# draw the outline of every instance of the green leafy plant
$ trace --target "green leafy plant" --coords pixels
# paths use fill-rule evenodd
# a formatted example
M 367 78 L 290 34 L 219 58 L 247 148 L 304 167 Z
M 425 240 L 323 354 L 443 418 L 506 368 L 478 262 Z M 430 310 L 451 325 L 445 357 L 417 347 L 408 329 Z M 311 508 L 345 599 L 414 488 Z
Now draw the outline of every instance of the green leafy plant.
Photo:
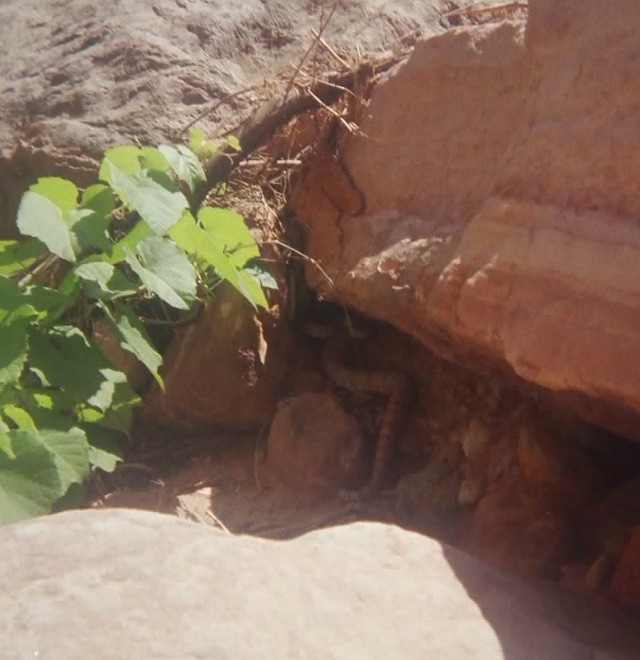
M 23 196 L 18 210 L 17 227 L 28 240 L 0 242 L 0 525 L 47 512 L 75 485 L 84 483 L 93 465 L 111 472 L 119 459 L 118 436 L 129 432 L 132 410 L 140 401 L 122 372 L 113 366 L 93 339 L 92 328 L 97 321 L 107 325 L 120 348 L 134 355 L 164 387 L 159 368 L 163 360 L 148 335 L 139 310 L 155 306 L 175 320 L 203 301 L 220 281 L 227 281 L 256 308 L 267 306 L 262 286 L 274 283 L 254 268 L 259 248 L 241 216 L 227 209 L 204 207 L 194 214 L 189 204 L 192 191 L 206 176 L 195 150 L 206 157 L 217 144 L 205 141 L 202 133 L 194 130 L 189 146 L 161 144 L 158 148 L 127 145 L 106 150 L 96 183 L 81 191 L 70 181 L 55 177 L 40 178 Z

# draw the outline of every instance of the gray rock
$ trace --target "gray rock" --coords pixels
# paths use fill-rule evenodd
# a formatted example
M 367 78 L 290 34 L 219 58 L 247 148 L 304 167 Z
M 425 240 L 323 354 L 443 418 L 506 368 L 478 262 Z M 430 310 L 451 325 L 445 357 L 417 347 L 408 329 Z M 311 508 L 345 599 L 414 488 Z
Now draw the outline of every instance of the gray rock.
M 0 612 L 0 656 L 6 660 L 38 657 L 59 659 L 175 658 L 269 658 L 378 659 L 383 658 L 572 660 L 602 658 L 637 658 L 639 646 L 618 652 L 611 649 L 630 644 L 625 632 L 601 612 L 589 611 L 570 597 L 498 573 L 463 554 L 420 535 L 382 524 L 362 523 L 318 531 L 288 542 L 228 536 L 206 527 L 147 512 L 110 510 L 68 512 L 0 529 Z
M 310 29 L 318 27 L 323 5 L 327 11 L 330 4 L 309 0 L 116 0 L 105 2 L 83 0 L 0 0 L 0 236 L 10 233 L 20 195 L 38 176 L 58 173 L 85 185 L 96 176 L 96 160 L 106 147 L 136 139 L 148 144 L 167 140 L 212 102 L 273 77 L 287 65 L 297 61 L 312 39 Z M 429 33 L 437 28 L 444 0 L 370 0 L 341 2 L 324 36 L 340 50 L 371 52 L 397 46 L 400 37 L 417 28 Z M 225 106 L 218 115 L 201 123 L 209 131 L 222 124 L 230 129 L 251 100 L 250 95 Z

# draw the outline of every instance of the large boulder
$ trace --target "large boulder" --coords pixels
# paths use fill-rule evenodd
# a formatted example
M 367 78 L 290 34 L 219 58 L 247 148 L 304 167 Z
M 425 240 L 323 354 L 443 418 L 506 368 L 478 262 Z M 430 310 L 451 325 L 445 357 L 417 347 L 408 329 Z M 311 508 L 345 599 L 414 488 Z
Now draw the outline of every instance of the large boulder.
M 622 434 L 640 438 L 640 232 L 640 134 L 637 129 L 640 88 L 636 83 L 640 44 L 640 5 L 634 0 L 530 0 L 527 20 L 507 20 L 497 23 L 456 28 L 420 41 L 409 60 L 389 75 L 373 94 L 360 134 L 346 137 L 340 159 L 320 157 L 311 164 L 296 190 L 296 211 L 309 230 L 309 250 L 333 279 L 332 296 L 378 318 L 392 322 L 438 352 L 468 365 L 485 368 L 489 364 L 552 392 L 589 419 Z M 321 278 L 309 268 L 308 277 L 317 288 L 324 287 Z
M 564 660 L 637 658 L 640 648 L 633 634 L 605 612 L 585 607 L 571 597 L 507 577 L 457 551 L 414 533 L 381 524 L 363 523 L 318 531 L 288 542 L 233 536 L 158 514 L 118 510 L 69 512 L 1 528 L 0 649 L 5 660 L 42 656 L 68 660 L 114 658 L 324 658 L 391 658 Z
M 0 237 L 12 233 L 17 203 L 23 191 L 39 176 L 58 173 L 84 186 L 95 177 L 97 160 L 106 147 L 134 140 L 153 143 L 174 140 L 182 127 L 220 99 L 277 76 L 282 69 L 297 64 L 329 9 L 324 3 L 281 0 L 124 0 L 102 3 L 91 0 L 1 0 L 0 5 Z M 442 29 L 439 22 L 444 0 L 371 0 L 355 3 L 339 3 L 323 36 L 342 52 L 375 52 L 398 46 L 400 38 L 415 30 L 430 32 Z M 261 93 L 237 96 L 199 124 L 207 130 L 231 129 Z

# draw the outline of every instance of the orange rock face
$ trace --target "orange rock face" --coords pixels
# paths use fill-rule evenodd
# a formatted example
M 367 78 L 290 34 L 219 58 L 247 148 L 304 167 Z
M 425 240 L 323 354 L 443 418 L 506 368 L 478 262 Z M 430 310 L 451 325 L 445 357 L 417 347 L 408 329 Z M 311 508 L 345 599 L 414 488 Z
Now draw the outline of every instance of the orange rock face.
M 285 402 L 276 415 L 272 424 L 267 444 L 267 458 L 264 469 L 264 477 L 275 485 L 283 484 L 299 492 L 335 491 L 339 488 L 353 488 L 361 484 L 366 466 L 364 440 L 357 421 L 343 410 L 334 396 L 318 393 L 307 393 Z
M 594 466 L 577 447 L 573 437 L 560 433 L 560 426 L 553 430 L 534 418 L 516 414 L 510 419 L 505 419 L 501 431 L 487 436 L 488 440 L 479 452 L 466 450 L 465 485 L 479 487 L 479 496 L 468 521 L 462 528 L 461 541 L 464 547 L 489 562 L 525 575 L 540 576 L 556 576 L 561 566 L 571 555 L 576 515 L 590 499 L 597 483 Z
M 252 308 L 229 288 L 217 298 L 220 304 L 210 306 L 201 321 L 186 328 L 176 336 L 165 357 L 161 370 L 167 391 L 163 394 L 157 386 L 153 387 L 145 402 L 145 418 L 149 421 L 164 424 L 174 428 L 198 429 L 214 426 L 253 429 L 259 428 L 273 416 L 281 382 L 286 375 L 286 352 L 279 351 L 275 344 L 268 345 L 263 335 L 263 327 L 254 316 Z M 286 340 L 286 333 L 280 332 L 280 340 Z M 225 330 L 216 332 L 217 327 Z
M 474 360 L 488 361 L 548 390 L 587 418 L 626 436 L 640 438 L 640 186 L 640 134 L 637 129 L 640 100 L 636 63 L 640 57 L 640 4 L 627 0 L 597 1 L 531 0 L 527 22 L 513 21 L 453 29 L 420 42 L 408 61 L 379 84 L 367 109 L 361 135 L 347 138 L 340 162 L 333 165 L 345 174 L 335 186 L 314 163 L 299 187 L 295 201 L 299 217 L 310 228 L 309 249 L 334 280 L 332 296 L 395 325 L 447 357 L 472 365 Z M 363 209 L 335 202 L 344 197 L 344 179 L 364 201 Z
M 614 599 L 621 604 L 631 607 L 640 614 L 640 525 L 635 527 L 630 539 L 612 579 L 610 592 Z

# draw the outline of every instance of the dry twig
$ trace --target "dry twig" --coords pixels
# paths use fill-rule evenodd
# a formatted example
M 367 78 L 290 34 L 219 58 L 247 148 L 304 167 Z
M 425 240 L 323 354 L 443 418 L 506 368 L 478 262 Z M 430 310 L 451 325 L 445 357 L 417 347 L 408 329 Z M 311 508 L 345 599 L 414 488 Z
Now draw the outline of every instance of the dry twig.
M 307 91 L 298 89 L 286 91 L 273 97 L 256 110 L 253 115 L 240 126 L 236 133 L 242 148 L 240 153 L 227 146 L 210 160 L 206 168 L 207 180 L 198 186 L 193 196 L 192 204 L 194 209 L 199 208 L 209 191 L 221 182 L 227 180 L 229 174 L 235 166 L 268 140 L 279 127 L 285 124 L 295 116 L 315 107 L 319 99 L 326 105 L 332 104 L 342 95 L 345 88 L 353 91 L 363 80 L 369 80 L 375 75 L 388 70 L 406 57 L 408 53 L 404 53 L 365 61 L 353 69 L 330 76 L 309 86 Z
M 222 105 L 227 103 L 237 97 L 245 94 L 256 89 L 256 85 L 254 85 L 227 95 L 218 101 L 187 124 L 180 130 L 177 137 L 179 139 L 193 126 L 202 119 L 215 111 Z
M 465 15 L 478 15 L 491 12 L 505 12 L 518 9 L 525 9 L 529 7 L 528 2 L 516 1 L 510 2 L 479 7 L 478 7 L 476 3 L 454 10 L 442 14 L 443 17 L 447 17 Z
M 321 106 L 340 121 L 340 122 L 346 129 L 346 130 L 352 134 L 355 134 L 358 130 L 357 124 L 351 122 L 347 122 L 342 115 L 335 110 L 330 106 L 325 103 L 310 89 L 306 87 L 305 91 Z
M 333 288 L 334 284 L 333 280 L 331 278 L 322 267 L 318 261 L 289 245 L 279 240 L 275 239 L 263 242 L 263 244 L 270 244 L 277 245 L 287 250 L 312 264 L 323 276 L 327 281 L 330 287 Z
M 318 32 L 312 31 L 315 37 L 301 58 L 292 75 L 287 84 L 282 102 L 284 104 L 287 100 L 296 78 L 311 52 L 316 49 L 324 31 L 325 30 L 338 7 L 338 2 L 335 0 L 331 9 L 327 17 L 324 17 L 324 7 L 323 10 L 323 14 L 320 22 L 320 26 Z
M 227 535 L 233 535 L 230 531 L 218 517 L 209 509 L 205 512 L 205 515 L 211 518 L 217 526 L 219 526 Z
M 323 46 L 327 52 L 334 57 L 335 60 L 345 68 L 349 68 L 349 63 L 340 56 L 320 35 L 317 31 L 312 29 L 311 32 L 317 40 L 319 44 Z

